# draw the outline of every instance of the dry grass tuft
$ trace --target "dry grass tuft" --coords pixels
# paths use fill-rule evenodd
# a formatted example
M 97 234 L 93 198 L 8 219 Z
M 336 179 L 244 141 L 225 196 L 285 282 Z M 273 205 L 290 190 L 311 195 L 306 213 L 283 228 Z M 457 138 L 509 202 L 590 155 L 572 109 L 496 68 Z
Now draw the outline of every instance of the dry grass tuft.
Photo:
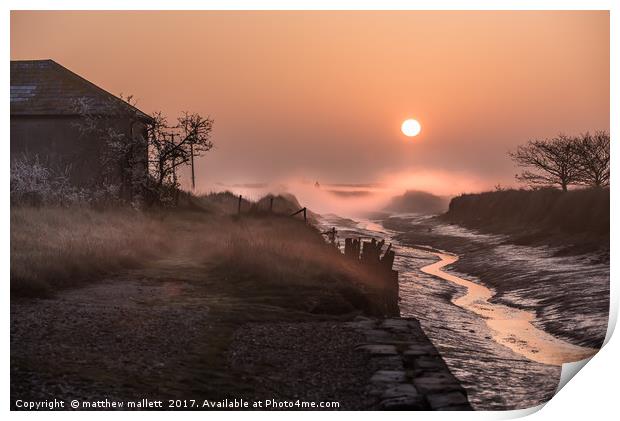
M 219 256 L 216 260 L 215 273 L 244 289 L 260 291 L 262 300 L 270 301 L 275 305 L 293 308 L 313 313 L 342 314 L 358 310 L 373 312 L 373 305 L 364 291 L 377 287 L 376 280 L 358 263 L 345 258 L 337 249 L 325 243 L 318 231 L 300 221 L 284 217 L 272 217 L 268 218 L 251 218 L 244 221 L 229 233 Z
M 323 278 L 327 282 L 353 275 L 360 283 L 364 274 L 356 264 L 346 259 L 332 246 L 326 244 L 317 230 L 300 221 L 285 217 L 273 218 L 253 218 L 240 224 L 228 234 L 222 252 L 221 261 L 237 268 L 275 283 L 285 282 L 294 284 L 315 283 L 317 279 Z
M 64 208 L 48 207 L 17 207 L 11 209 L 11 292 L 20 295 L 46 295 L 55 289 L 79 284 L 87 277 L 92 278 L 111 271 L 137 266 L 161 253 L 166 247 L 165 239 L 155 219 L 128 209 L 113 209 L 98 211 L 83 207 Z

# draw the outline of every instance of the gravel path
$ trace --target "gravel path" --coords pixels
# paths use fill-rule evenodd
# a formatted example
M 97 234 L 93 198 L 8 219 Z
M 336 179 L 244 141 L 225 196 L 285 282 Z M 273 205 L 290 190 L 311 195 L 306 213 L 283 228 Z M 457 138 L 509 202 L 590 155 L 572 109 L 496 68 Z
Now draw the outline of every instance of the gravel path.
M 55 298 L 13 300 L 11 304 L 11 399 L 13 407 L 17 399 L 34 401 L 58 399 L 67 402 L 73 400 L 195 399 L 199 401 L 242 398 L 250 400 L 269 399 L 297 399 L 309 401 L 338 401 L 341 409 L 362 409 L 366 400 L 365 389 L 372 372 L 367 355 L 354 349 L 364 340 L 361 335 L 341 321 L 313 321 L 249 323 L 237 318 L 239 313 L 261 321 L 261 314 L 236 302 L 233 307 L 217 308 L 227 298 L 215 295 L 199 285 L 190 282 L 135 279 L 115 279 L 59 293 Z
M 369 357 L 362 352 L 357 351 L 355 347 L 364 341 L 364 336 L 341 322 L 302 322 L 300 323 L 250 323 L 236 331 L 229 355 L 229 360 L 232 368 L 242 373 L 243 379 L 254 390 L 254 399 L 270 399 L 274 398 L 291 401 L 338 402 L 341 410 L 366 409 L 370 401 L 367 391 L 367 384 L 374 371 Z
M 58 399 L 62 400 L 116 398 L 134 399 L 137 392 L 155 395 L 174 395 L 174 390 L 166 390 L 178 375 L 177 368 L 192 357 L 194 343 L 203 339 L 202 327 L 208 323 L 209 310 L 195 302 L 174 299 L 191 293 L 189 285 L 181 283 L 161 283 L 155 284 L 133 280 L 115 280 L 96 284 L 83 288 L 67 291 L 52 299 L 14 300 L 11 305 L 11 398 L 33 400 Z

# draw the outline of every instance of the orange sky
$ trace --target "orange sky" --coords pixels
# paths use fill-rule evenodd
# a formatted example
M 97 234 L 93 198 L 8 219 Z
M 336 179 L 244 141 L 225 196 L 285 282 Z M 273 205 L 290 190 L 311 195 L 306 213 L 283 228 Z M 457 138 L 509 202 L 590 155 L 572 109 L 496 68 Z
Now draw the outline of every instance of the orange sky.
M 426 188 L 442 193 L 456 193 L 512 184 L 515 171 L 505 152 L 533 137 L 609 128 L 609 14 L 605 12 L 413 12 L 11 12 L 11 59 L 53 59 L 113 93 L 134 93 L 143 112 L 162 110 L 171 117 L 186 109 L 214 117 L 216 148 L 197 164 L 198 188 L 208 190 L 218 182 L 226 184 L 288 181 L 294 179 L 355 183 L 382 181 L 405 187 Z M 422 123 L 422 134 L 412 140 L 401 135 L 400 123 L 410 116 Z

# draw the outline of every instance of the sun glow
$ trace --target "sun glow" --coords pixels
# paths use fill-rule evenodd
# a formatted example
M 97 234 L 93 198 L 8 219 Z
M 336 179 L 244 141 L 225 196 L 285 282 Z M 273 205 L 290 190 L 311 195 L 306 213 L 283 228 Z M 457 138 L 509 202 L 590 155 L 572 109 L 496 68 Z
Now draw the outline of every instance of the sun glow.
M 419 134 L 421 130 L 421 126 L 419 122 L 417 120 L 413 119 L 406 119 L 402 124 L 401 129 L 403 133 L 404 134 L 409 137 L 413 137 L 418 135 Z

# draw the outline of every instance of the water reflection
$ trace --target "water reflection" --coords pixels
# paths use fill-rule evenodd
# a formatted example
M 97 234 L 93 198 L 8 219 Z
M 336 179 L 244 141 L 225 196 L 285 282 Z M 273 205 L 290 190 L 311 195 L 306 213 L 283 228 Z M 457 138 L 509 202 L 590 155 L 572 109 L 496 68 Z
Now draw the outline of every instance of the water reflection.
M 461 286 L 465 288 L 466 293 L 452 300 L 455 305 L 471 311 L 484 318 L 487 325 L 493 330 L 493 339 L 517 353 L 527 358 L 540 363 L 554 365 L 560 365 L 566 362 L 578 361 L 587 358 L 596 353 L 597 349 L 577 346 L 561 340 L 532 325 L 535 318 L 534 313 L 499 304 L 490 303 L 489 299 L 495 294 L 490 289 L 452 274 L 443 271 L 440 269 L 457 261 L 458 257 L 451 254 L 432 252 L 441 260 L 421 268 L 422 272 L 432 275 Z

